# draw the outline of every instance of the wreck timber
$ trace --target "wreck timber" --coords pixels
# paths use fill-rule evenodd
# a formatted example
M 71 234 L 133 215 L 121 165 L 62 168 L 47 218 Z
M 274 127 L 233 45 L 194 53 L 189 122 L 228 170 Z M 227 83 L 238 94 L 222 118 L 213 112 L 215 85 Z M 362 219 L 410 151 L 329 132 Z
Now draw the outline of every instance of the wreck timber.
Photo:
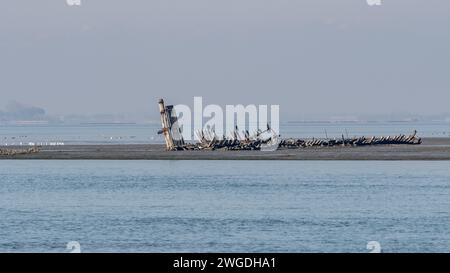
M 30 147 L 32 148 L 22 149 L 10 149 L 0 148 L 0 156 L 8 156 L 23 155 L 34 154 L 39 153 L 40 149 L 39 147 Z
M 376 136 L 369 137 L 347 138 L 342 137 L 341 139 L 314 139 L 310 140 L 296 139 L 283 139 L 280 143 L 279 148 L 299 148 L 319 146 L 353 146 L 383 145 L 418 145 L 422 143 L 421 138 L 417 137 L 417 131 L 415 131 L 409 136 L 404 135 L 392 136 L 374 137 Z
M 246 150 L 256 150 L 273 151 L 279 149 L 296 149 L 312 147 L 355 146 L 396 145 L 418 145 L 422 143 L 421 138 L 417 137 L 417 133 L 416 129 L 411 135 L 384 136 L 380 137 L 373 136 L 369 137 L 363 137 L 346 138 L 342 134 L 342 138 L 308 139 L 293 138 L 283 139 L 279 139 L 280 136 L 268 125 L 265 131 L 259 130 L 252 135 L 247 131 L 239 132 L 237 125 L 230 137 L 221 136 L 217 136 L 214 130 L 200 130 L 195 133 L 199 143 L 185 143 L 180 129 L 177 123 L 177 116 L 172 105 L 165 106 L 164 101 L 160 98 L 159 107 L 161 116 L 162 128 L 158 133 L 163 134 L 166 144 L 166 149 L 171 151 L 180 150 L 229 150 L 233 151 Z
M 167 150 L 177 150 L 181 146 L 185 145 L 184 139 L 182 138 L 181 131 L 177 123 L 177 116 L 174 108 L 172 105 L 166 106 L 163 99 L 160 99 L 158 103 L 161 117 L 162 129 L 157 134 L 163 134 L 165 141 Z

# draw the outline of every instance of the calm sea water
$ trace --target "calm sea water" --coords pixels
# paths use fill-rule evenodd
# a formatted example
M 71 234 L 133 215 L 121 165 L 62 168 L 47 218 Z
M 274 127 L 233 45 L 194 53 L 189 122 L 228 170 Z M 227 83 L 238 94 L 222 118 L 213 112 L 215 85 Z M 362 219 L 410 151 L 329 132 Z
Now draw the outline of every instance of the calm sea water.
M 450 162 L 409 162 L 361 161 L 357 162 L 329 161 L 325 162 L 235 161 L 0 161 L 0 252 L 64 252 L 68 241 L 79 241 L 82 252 L 348 252 L 367 252 L 367 241 L 379 241 L 384 252 L 450 252 Z
M 133 124 L 123 125 L 113 124 L 109 125 L 95 124 L 87 124 L 85 125 L 22 125 L 12 126 L 0 125 L 0 145 L 27 145 L 30 143 L 48 144 L 58 142 L 66 144 L 133 144 L 164 143 L 163 137 L 156 134 L 161 126 L 158 124 Z M 281 123 L 280 128 L 282 137 L 286 137 L 316 138 L 350 136 L 379 136 L 403 134 L 409 134 L 414 130 L 418 130 L 420 137 L 450 137 L 450 123 L 442 122 L 374 122 L 370 123 L 364 122 L 359 123 L 355 122 L 337 122 L 335 123 Z

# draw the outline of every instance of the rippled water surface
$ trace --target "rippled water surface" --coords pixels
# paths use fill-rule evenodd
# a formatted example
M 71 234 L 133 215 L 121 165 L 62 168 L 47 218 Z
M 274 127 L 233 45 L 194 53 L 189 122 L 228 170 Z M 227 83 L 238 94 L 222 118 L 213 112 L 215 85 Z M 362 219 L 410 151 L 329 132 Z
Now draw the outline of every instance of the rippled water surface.
M 367 252 L 366 245 L 368 241 L 379 241 L 384 252 L 450 252 L 450 162 L 369 162 L 339 162 L 226 161 L 0 161 L 0 252 L 64 252 L 68 241 L 79 241 L 83 252 L 350 252 Z

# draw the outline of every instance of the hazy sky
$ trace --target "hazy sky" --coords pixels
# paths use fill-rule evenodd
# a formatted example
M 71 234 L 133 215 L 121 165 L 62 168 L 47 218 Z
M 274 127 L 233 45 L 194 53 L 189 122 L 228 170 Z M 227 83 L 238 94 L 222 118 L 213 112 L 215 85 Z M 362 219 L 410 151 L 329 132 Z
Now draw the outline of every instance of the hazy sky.
M 382 6 L 370 7 L 365 0 L 105 0 L 83 0 L 80 7 L 67 6 L 66 0 L 2 0 L 0 11 L 0 108 L 12 100 L 45 108 L 51 114 L 79 114 L 139 112 L 157 112 L 156 101 L 160 96 L 172 103 L 192 104 L 194 96 L 203 96 L 206 103 L 229 104 L 281 104 L 281 115 L 293 119 L 319 113 L 391 113 L 404 112 L 426 114 L 448 112 L 450 101 L 450 0 L 384 0 Z

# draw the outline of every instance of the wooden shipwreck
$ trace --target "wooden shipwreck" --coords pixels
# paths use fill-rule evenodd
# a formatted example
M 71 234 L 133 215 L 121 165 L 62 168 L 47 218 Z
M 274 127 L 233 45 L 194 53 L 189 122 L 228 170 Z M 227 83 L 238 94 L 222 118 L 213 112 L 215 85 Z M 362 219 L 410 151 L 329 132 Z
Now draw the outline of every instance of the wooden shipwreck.
M 170 151 L 183 150 L 250 150 L 273 151 L 279 149 L 295 149 L 313 147 L 354 146 L 383 145 L 418 145 L 422 143 L 421 138 L 417 137 L 417 130 L 410 135 L 385 136 L 381 137 L 365 137 L 345 138 L 342 134 L 342 138 L 330 138 L 322 139 L 318 138 L 308 139 L 293 138 L 283 139 L 267 124 L 267 128 L 265 131 L 259 130 L 251 135 L 248 130 L 239 132 L 239 128 L 236 126 L 230 137 L 221 136 L 217 136 L 214 130 L 202 130 L 195 133 L 199 143 L 186 143 L 182 136 L 182 132 L 177 123 L 177 115 L 172 105 L 165 106 L 163 98 L 158 101 L 161 118 L 162 128 L 158 133 L 163 135 L 166 143 L 166 149 Z
M 163 99 L 160 99 L 158 103 L 161 117 L 162 129 L 157 134 L 163 134 L 165 141 L 167 150 L 176 150 L 180 147 L 183 147 L 185 144 L 184 140 L 181 134 L 181 131 L 176 122 L 177 120 L 177 116 L 173 106 L 172 105 L 166 106 Z

